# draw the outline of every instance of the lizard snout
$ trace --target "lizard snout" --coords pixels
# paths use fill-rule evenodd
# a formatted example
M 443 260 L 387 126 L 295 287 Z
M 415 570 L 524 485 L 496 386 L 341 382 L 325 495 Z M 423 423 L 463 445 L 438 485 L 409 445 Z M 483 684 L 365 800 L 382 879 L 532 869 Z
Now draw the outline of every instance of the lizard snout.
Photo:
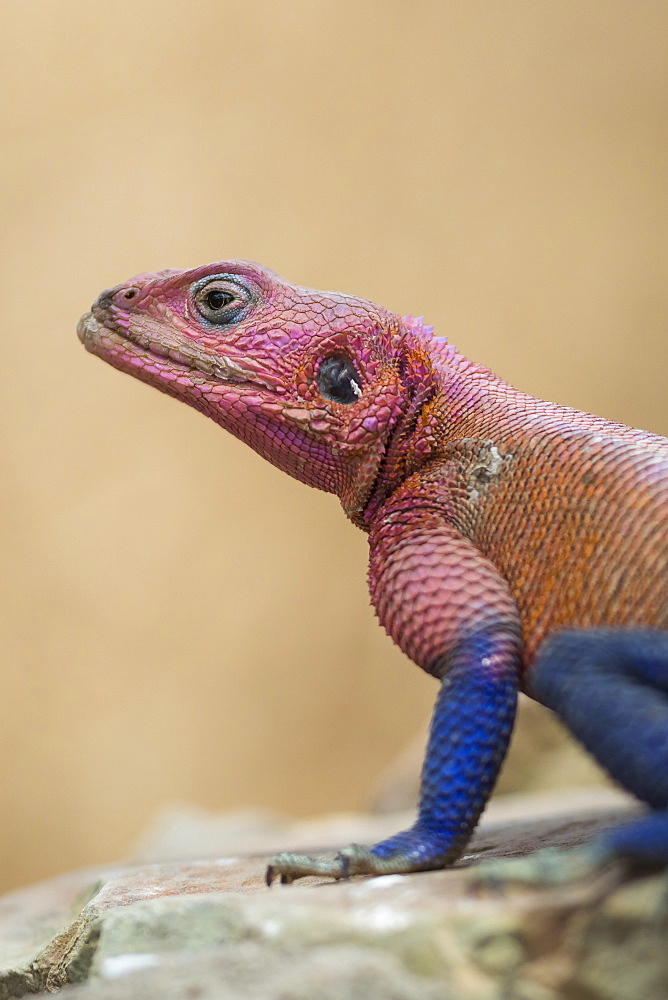
M 114 307 L 127 313 L 131 310 L 134 304 L 140 301 L 140 288 L 136 283 L 122 284 L 102 291 L 92 305 L 91 310 L 82 316 L 77 325 L 77 335 L 86 348 L 90 350 L 95 343 L 100 332 L 105 326 Z M 115 318 L 112 313 L 111 320 Z

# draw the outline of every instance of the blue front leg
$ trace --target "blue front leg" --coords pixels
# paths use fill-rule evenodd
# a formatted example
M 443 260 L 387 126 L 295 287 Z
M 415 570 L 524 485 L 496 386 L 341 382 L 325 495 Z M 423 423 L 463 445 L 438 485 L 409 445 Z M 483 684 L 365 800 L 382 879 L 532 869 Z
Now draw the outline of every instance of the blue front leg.
M 424 479 L 417 474 L 405 481 L 377 511 L 370 530 L 369 586 L 372 603 L 385 630 L 414 662 L 441 681 L 423 770 L 419 812 L 413 827 L 371 847 L 351 845 L 329 860 L 282 853 L 269 862 L 267 881 L 279 876 L 284 883 L 309 874 L 343 878 L 349 875 L 402 873 L 440 868 L 454 861 L 462 852 L 487 801 L 506 752 L 515 715 L 520 666 L 521 628 L 518 609 L 507 582 L 495 566 L 444 516 L 442 475 Z
M 410 870 L 441 868 L 453 862 L 462 852 L 492 791 L 507 749 L 515 717 L 518 682 L 518 664 L 506 637 L 481 633 L 461 643 L 446 660 L 446 672 L 436 701 L 422 774 L 418 818 L 413 827 L 372 847 L 371 854 L 380 859 L 391 859 Z
M 616 781 L 656 811 L 649 816 L 611 830 L 593 845 L 592 858 L 601 862 L 615 856 L 644 867 L 668 865 L 668 632 L 622 629 L 593 629 L 588 631 L 556 633 L 543 643 L 532 673 L 530 693 L 558 714 L 565 724 Z
M 372 847 L 350 845 L 333 858 L 316 858 L 288 853 L 281 854 L 272 859 L 266 876 L 269 883 L 277 876 L 285 883 L 307 875 L 319 875 L 340 878 L 355 874 L 385 874 L 437 869 L 453 862 L 462 852 L 490 795 L 506 752 L 515 716 L 518 682 L 517 636 L 513 633 L 487 630 L 460 642 L 440 665 L 444 673 L 434 712 L 423 771 L 418 819 L 412 827 Z

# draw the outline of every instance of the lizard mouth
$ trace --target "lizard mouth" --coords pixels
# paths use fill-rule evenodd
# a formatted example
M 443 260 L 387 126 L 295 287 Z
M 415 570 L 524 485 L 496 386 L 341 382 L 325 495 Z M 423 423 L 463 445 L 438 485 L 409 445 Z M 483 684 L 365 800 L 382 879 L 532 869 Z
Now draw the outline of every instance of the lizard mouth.
M 139 357 L 148 357 L 165 362 L 168 369 L 192 375 L 195 371 L 219 383 L 232 383 L 254 387 L 260 386 L 273 392 L 277 391 L 278 385 L 264 373 L 253 371 L 223 354 L 210 354 L 197 344 L 175 336 L 166 339 L 163 332 L 160 340 L 152 338 L 149 330 L 129 330 L 123 325 L 102 320 L 91 311 L 82 316 L 77 325 L 78 337 L 87 350 L 113 363 L 123 353 Z

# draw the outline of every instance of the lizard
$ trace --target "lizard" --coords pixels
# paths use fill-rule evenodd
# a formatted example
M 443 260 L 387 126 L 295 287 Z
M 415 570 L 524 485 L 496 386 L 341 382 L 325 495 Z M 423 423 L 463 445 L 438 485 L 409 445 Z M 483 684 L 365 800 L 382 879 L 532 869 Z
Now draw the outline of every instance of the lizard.
M 612 778 L 650 807 L 645 815 L 607 831 L 594 846 L 594 856 L 640 866 L 668 864 L 668 439 L 528 395 L 467 358 L 419 318 L 399 316 L 363 298 L 302 288 L 251 262 L 232 260 L 190 269 L 144 273 L 102 292 L 77 327 L 84 347 L 111 365 L 198 409 L 278 467 L 305 484 L 337 495 L 348 518 L 369 536 L 369 594 L 380 623 L 405 654 L 439 682 L 422 775 L 415 825 L 372 846 L 350 845 L 331 858 L 281 852 L 268 864 L 267 879 L 288 883 L 303 876 L 405 873 L 446 867 L 461 856 L 490 795 L 510 740 L 519 690 L 552 709 Z

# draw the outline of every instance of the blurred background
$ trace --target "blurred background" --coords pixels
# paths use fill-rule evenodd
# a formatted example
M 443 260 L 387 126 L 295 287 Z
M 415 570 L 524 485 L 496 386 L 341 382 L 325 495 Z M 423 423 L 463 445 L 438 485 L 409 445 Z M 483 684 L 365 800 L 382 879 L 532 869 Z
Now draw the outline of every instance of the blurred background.
M 215 811 L 252 804 L 299 815 L 366 806 L 381 771 L 427 723 L 436 686 L 393 648 L 375 622 L 365 590 L 366 540 L 344 518 L 335 499 L 292 482 L 198 414 L 85 354 L 75 335 L 76 321 L 101 289 L 142 271 L 191 266 L 232 256 L 256 259 L 298 283 L 364 295 L 397 312 L 423 315 L 463 350 L 526 391 L 667 434 L 666 327 L 668 320 L 668 6 L 664 0 L 511 0 L 407 2 L 354 0 L 117 0 L 111 7 L 82 0 L 5 0 L 0 9 L 2 200 L 1 531 L 4 554 L 0 591 L 2 679 L 0 885 L 8 887 L 75 866 L 122 857 L 160 807 L 180 799 Z

